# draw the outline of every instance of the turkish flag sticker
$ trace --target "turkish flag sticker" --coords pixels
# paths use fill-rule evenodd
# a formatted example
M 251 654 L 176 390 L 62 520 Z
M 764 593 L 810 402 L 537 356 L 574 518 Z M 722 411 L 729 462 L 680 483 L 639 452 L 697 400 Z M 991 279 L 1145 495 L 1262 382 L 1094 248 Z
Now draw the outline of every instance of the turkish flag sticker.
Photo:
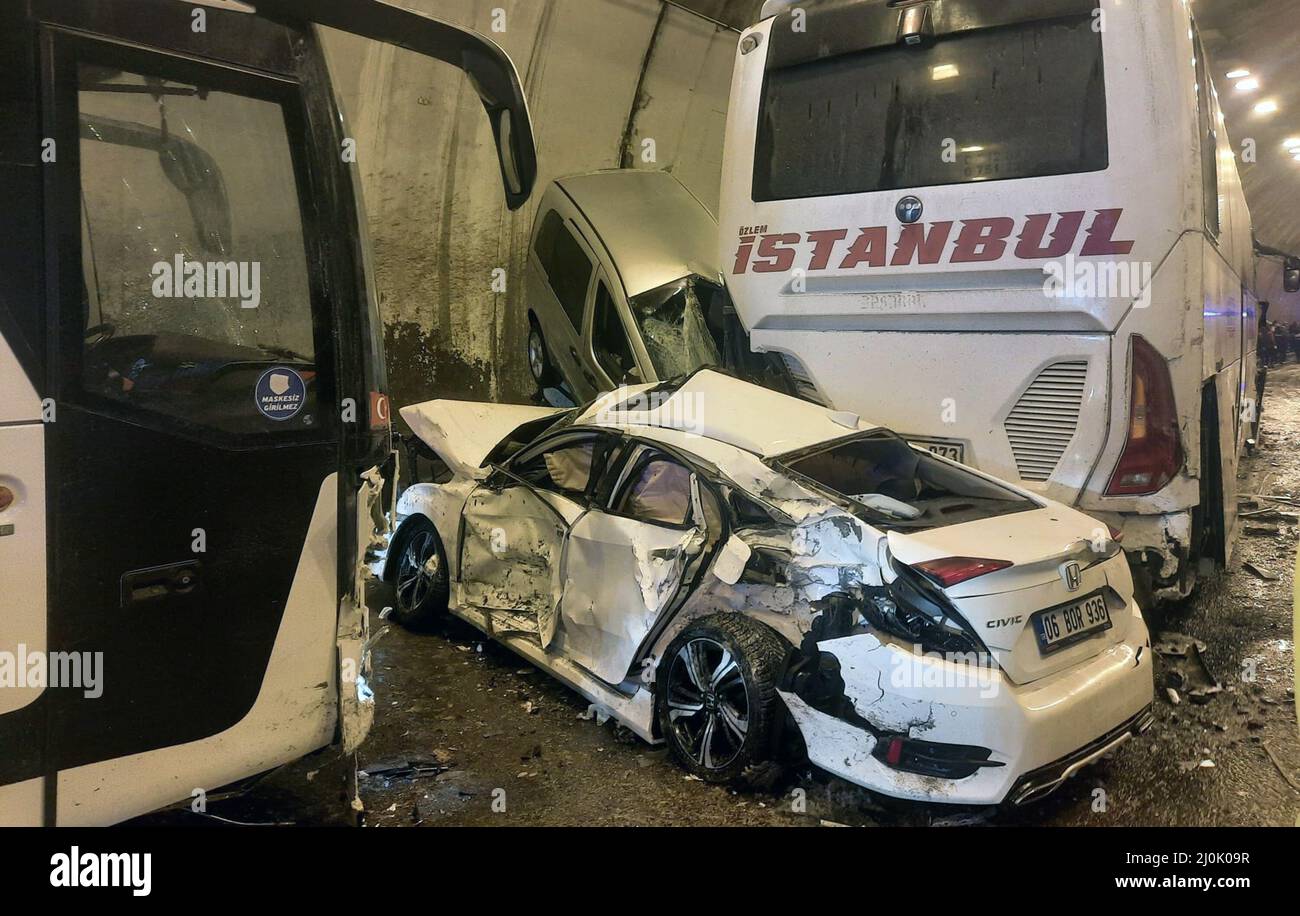
M 369 397 L 369 424 L 371 429 L 388 428 L 391 424 L 391 417 L 390 402 L 388 396 L 382 393 L 371 391 Z

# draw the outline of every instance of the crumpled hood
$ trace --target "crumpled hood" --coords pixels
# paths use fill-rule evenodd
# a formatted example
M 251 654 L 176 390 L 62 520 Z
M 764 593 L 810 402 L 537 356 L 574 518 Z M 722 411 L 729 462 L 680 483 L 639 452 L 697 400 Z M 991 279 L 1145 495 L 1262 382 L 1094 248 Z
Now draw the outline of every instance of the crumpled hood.
M 526 422 L 562 412 L 560 408 L 540 407 L 438 399 L 404 407 L 398 412 L 415 434 L 446 462 L 454 473 L 468 477 L 483 477 L 487 471 L 479 467 L 488 454 L 505 436 Z

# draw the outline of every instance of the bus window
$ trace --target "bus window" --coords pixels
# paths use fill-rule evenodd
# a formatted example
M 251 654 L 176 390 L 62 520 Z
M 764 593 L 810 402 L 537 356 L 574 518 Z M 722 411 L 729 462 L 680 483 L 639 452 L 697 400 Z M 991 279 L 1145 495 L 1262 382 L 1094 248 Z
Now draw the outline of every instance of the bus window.
M 81 62 L 78 68 L 84 333 L 80 387 L 92 399 L 105 398 L 136 411 L 237 434 L 310 429 L 319 421 L 315 401 L 319 386 L 309 276 L 300 207 L 284 114 L 279 102 Z
M 1221 226 L 1218 181 L 1218 137 L 1216 119 L 1213 109 L 1211 88 L 1204 48 L 1198 31 L 1193 25 L 1196 65 L 1196 75 L 1201 165 L 1205 216 L 1204 223 L 1206 229 L 1214 239 L 1219 236 Z
M 992 180 L 1023 178 L 1105 170 L 1109 161 L 1101 37 L 1087 14 L 960 32 L 940 38 L 927 48 L 891 45 L 820 58 L 800 46 L 814 44 L 815 35 L 774 28 L 758 118 L 752 193 L 755 202 Z M 947 143 L 959 160 L 940 156 Z

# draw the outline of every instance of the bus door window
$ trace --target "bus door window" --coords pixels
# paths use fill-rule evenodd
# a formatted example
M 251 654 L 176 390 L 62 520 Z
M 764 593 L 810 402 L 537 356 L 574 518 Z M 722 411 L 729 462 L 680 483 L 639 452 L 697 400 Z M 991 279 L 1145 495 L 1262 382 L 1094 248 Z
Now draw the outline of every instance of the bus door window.
M 82 62 L 78 67 L 78 117 L 81 193 L 84 334 L 78 383 L 83 396 L 166 418 L 238 435 L 311 429 L 320 422 L 318 372 L 307 256 L 285 115 L 279 102 Z

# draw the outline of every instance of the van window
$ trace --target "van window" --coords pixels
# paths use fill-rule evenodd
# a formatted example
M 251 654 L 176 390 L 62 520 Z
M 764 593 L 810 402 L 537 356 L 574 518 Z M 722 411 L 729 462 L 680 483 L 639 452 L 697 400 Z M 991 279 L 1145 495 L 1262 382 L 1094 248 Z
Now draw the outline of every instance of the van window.
M 580 330 L 587 291 L 593 269 L 592 263 L 567 227 L 558 211 L 552 210 L 543 218 L 534 249 L 551 288 L 575 328 Z
M 1203 188 L 1204 212 L 1204 226 L 1213 237 L 1219 236 L 1221 226 L 1218 181 L 1218 144 L 1217 121 L 1213 103 L 1206 55 L 1198 30 L 1193 26 L 1195 47 L 1198 108 L 1198 122 Z
M 1093 29 L 1092 16 L 1076 15 L 942 35 L 927 47 L 890 45 L 774 68 L 766 74 L 758 118 L 752 191 L 755 202 L 1105 170 L 1109 162 L 1101 34 Z M 798 37 L 782 34 L 773 41 L 792 42 Z
M 598 282 L 595 300 L 592 337 L 593 353 L 601 367 L 616 385 L 626 381 L 629 372 L 637 367 L 624 326 L 618 314 L 613 299 L 603 280 Z

